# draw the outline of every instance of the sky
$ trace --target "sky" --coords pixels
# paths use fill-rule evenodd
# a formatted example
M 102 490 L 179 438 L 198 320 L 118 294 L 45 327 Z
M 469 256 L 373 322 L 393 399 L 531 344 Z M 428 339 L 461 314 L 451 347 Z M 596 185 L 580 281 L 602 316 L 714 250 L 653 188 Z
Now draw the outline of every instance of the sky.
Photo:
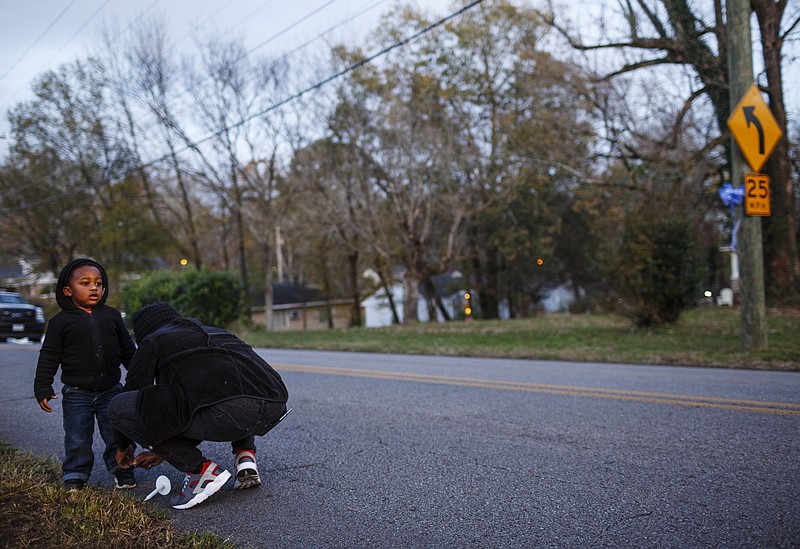
M 99 47 L 103 27 L 116 27 L 123 33 L 136 18 L 158 16 L 164 20 L 171 38 L 179 49 L 187 52 L 193 45 L 193 35 L 241 37 L 249 50 L 263 44 L 256 52 L 263 56 L 278 56 L 304 45 L 309 52 L 323 50 L 330 39 L 344 38 L 359 40 L 378 27 L 381 15 L 395 7 L 395 0 L 18 0 L 0 0 L 0 138 L 0 158 L 6 156 L 8 127 L 6 113 L 11 106 L 30 98 L 31 84 L 37 76 L 64 63 L 88 57 L 92 50 Z M 451 12 L 450 0 L 405 0 L 402 4 L 413 4 L 432 15 L 445 16 Z
M 124 32 L 137 18 L 159 16 L 166 24 L 171 39 L 183 53 L 191 50 L 194 36 L 241 37 L 247 50 L 258 47 L 255 53 L 261 56 L 278 56 L 302 46 L 311 54 L 326 51 L 330 40 L 358 41 L 378 27 L 381 15 L 395 8 L 398 0 L 0 0 L 0 132 L 0 160 L 7 155 L 8 141 L 7 111 L 13 105 L 30 98 L 31 84 L 37 76 L 66 62 L 86 58 L 99 47 L 102 27 L 114 26 Z M 785 97 L 790 118 L 796 122 L 800 115 L 800 65 L 797 61 L 799 45 L 792 50 L 795 61 L 784 70 Z M 427 12 L 432 20 L 446 16 L 455 10 L 452 0 L 402 0 L 402 4 L 412 4 Z M 566 4 L 582 8 L 571 12 L 573 16 L 579 16 L 588 0 L 565 0 Z

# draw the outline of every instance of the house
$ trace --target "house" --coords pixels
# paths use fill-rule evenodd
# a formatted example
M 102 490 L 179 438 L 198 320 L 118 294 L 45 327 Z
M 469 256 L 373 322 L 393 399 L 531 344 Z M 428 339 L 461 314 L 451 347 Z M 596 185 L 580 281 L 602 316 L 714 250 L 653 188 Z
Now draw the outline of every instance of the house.
M 434 277 L 434 288 L 451 319 L 464 319 L 465 293 L 477 294 L 472 290 L 465 290 L 463 284 L 467 284 L 458 270 Z M 392 325 L 392 312 L 385 289 L 381 288 L 362 302 L 364 325 L 368 327 L 380 327 Z M 577 300 L 571 283 L 551 284 L 543 289 L 539 303 L 545 313 L 569 312 L 569 308 Z M 389 288 L 400 320 L 403 321 L 404 289 L 402 282 L 396 282 Z M 421 287 L 417 307 L 417 317 L 420 322 L 431 322 L 425 288 Z M 507 299 L 503 299 L 498 304 L 498 317 L 504 321 L 511 317 Z M 437 308 L 435 322 L 445 322 L 441 313 Z M 470 304 L 475 310 L 473 314 L 479 313 L 477 300 L 473 299 Z
M 569 312 L 571 306 L 576 300 L 575 292 L 571 283 L 560 283 L 562 284 L 548 286 L 543 289 L 540 303 L 545 313 Z M 580 296 L 583 297 L 583 291 Z
M 450 318 L 458 318 L 464 315 L 465 291 L 461 289 L 462 275 L 458 270 L 433 277 L 434 288 Z M 386 290 L 381 288 L 362 301 L 364 327 L 380 327 L 392 325 L 393 317 Z M 400 322 L 404 320 L 404 288 L 402 282 L 396 282 L 389 288 Z M 420 287 L 419 296 L 417 303 L 417 317 L 420 322 L 431 322 L 425 287 Z M 441 312 L 437 308 L 435 322 L 444 322 L 445 320 Z
M 294 331 L 330 329 L 331 325 L 328 319 L 332 319 L 332 328 L 344 328 L 352 325 L 353 315 L 353 300 L 348 298 L 324 300 L 319 290 L 289 283 L 273 283 L 273 292 L 272 330 L 277 331 Z M 263 326 L 265 322 L 264 294 L 262 293 L 257 301 L 258 305 L 250 306 L 250 319 L 254 324 Z
M 49 272 L 43 273 L 38 271 L 38 262 L 21 258 L 15 263 L 8 263 L 0 264 L 0 289 L 3 289 L 20 293 L 32 302 L 38 302 L 46 298 L 55 299 L 52 290 L 58 280 Z M 50 295 L 45 295 L 46 290 L 51 291 Z

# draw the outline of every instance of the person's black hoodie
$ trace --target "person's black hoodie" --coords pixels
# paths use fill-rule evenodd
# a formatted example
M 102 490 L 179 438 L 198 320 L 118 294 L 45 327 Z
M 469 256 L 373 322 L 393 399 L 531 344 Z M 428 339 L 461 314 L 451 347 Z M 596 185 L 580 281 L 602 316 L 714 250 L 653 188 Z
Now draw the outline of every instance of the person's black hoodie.
M 108 294 L 108 280 L 106 271 L 101 265 L 90 259 L 83 258 L 72 261 L 61 270 L 56 287 L 56 301 L 62 310 L 49 320 L 39 357 L 34 383 L 34 392 L 37 402 L 54 395 L 53 380 L 60 365 L 61 381 L 66 385 L 76 386 L 87 390 L 102 391 L 109 389 L 121 380 L 120 363 L 127 368 L 135 351 L 135 347 L 119 311 L 105 304 Z M 86 265 L 95 266 L 101 273 L 104 293 L 91 314 L 74 305 L 71 299 L 62 292 L 75 269 Z

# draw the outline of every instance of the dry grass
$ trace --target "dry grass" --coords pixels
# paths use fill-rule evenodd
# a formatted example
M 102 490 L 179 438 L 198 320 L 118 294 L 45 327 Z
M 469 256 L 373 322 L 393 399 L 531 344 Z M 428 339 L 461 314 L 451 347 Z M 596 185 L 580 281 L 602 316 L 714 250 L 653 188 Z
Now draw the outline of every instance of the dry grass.
M 62 486 L 60 464 L 27 452 L 19 451 L 0 442 L 0 546 L 21 548 L 32 547 L 85 548 L 89 547 L 162 548 L 195 549 L 232 548 L 232 544 L 224 543 L 214 534 L 186 534 L 175 531 L 166 513 L 147 503 L 135 501 L 125 494 L 110 492 L 90 486 L 79 492 L 67 492 Z

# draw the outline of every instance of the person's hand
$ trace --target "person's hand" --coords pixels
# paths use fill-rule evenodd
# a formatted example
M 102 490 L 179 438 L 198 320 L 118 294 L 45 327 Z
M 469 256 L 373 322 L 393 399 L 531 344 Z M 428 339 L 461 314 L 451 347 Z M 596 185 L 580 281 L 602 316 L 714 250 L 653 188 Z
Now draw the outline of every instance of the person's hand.
M 135 467 L 134 460 L 135 460 L 134 453 L 134 445 L 130 445 L 125 448 L 118 448 L 116 452 L 116 462 L 118 466 L 124 469 L 130 469 Z
M 148 470 L 155 466 L 156 466 L 163 462 L 163 458 L 157 454 L 153 452 L 147 451 L 143 451 L 133 459 L 133 467 L 141 467 Z
M 58 398 L 55 394 L 50 396 L 43 399 L 38 402 L 39 405 L 42 410 L 49 413 L 52 412 L 52 408 L 49 404 L 49 400 Z

